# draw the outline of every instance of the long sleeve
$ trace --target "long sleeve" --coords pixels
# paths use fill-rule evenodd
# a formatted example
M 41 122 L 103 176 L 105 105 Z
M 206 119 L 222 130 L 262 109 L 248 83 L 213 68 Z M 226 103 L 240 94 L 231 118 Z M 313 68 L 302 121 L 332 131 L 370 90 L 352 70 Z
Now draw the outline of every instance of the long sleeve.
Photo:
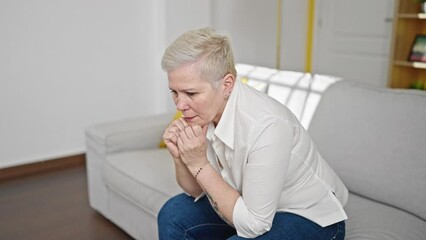
M 246 166 L 244 172 L 242 195 L 237 201 L 233 211 L 233 222 L 239 236 L 247 238 L 253 238 L 263 234 L 271 229 L 277 207 L 285 182 L 293 144 L 293 133 L 288 123 L 281 119 L 273 118 L 268 121 L 255 137 L 254 143 L 250 149 Z

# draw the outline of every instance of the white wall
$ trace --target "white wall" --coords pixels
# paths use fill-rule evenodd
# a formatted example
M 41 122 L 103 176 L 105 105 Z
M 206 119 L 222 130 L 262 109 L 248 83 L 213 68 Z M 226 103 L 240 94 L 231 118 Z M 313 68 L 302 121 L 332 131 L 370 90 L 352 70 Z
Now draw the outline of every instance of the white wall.
M 166 0 L 164 10 L 165 8 L 165 41 L 166 43 L 165 48 L 169 45 L 178 37 L 183 33 L 189 30 L 196 29 L 212 25 L 212 13 L 211 9 L 213 0 Z M 171 110 L 175 108 L 173 101 L 172 101 L 169 89 L 167 85 L 167 80 L 168 79 L 164 78 L 166 84 L 163 88 L 167 90 L 165 97 L 168 101 L 168 105 L 167 109 Z M 165 49 L 162 49 L 161 53 L 163 53 Z
M 211 25 L 212 19 L 212 1 L 216 0 L 167 0 L 165 8 L 166 10 L 166 41 L 167 45 L 168 45 L 184 32 L 189 30 L 194 29 L 205 27 Z
M 306 41 L 307 22 L 308 4 L 308 0 L 283 0 L 282 19 L 281 62 L 281 69 L 287 70 L 300 71 L 304 71 L 305 67 Z
M 159 9 L 156 1 L 82 0 L 70 1 L 45 0 L 39 1 L 23 0 L 19 1 L 3 0 L 0 4 L 0 79 L 1 83 L 0 94 L 1 123 L 0 128 L 0 168 L 84 152 L 84 128 L 94 123 L 142 115 L 147 115 L 165 110 L 166 102 L 161 85 L 153 83 L 161 74 L 159 63 L 164 42 L 161 38 L 164 34 L 158 30 L 164 20 L 159 18 L 163 9 Z
M 160 68 L 160 60 L 166 46 L 181 33 L 187 30 L 211 25 L 219 31 L 231 34 L 237 61 L 271 67 L 275 66 L 275 0 L 178 0 L 123 1 L 115 0 L 77 0 L 73 1 L 43 0 L 38 1 L 24 0 L 2 0 L 0 4 L 0 148 L 0 168 L 55 158 L 84 152 L 84 128 L 96 123 L 162 112 L 173 109 L 167 86 L 166 76 Z M 297 0 L 283 0 L 283 13 L 282 68 L 293 70 L 303 70 L 303 41 L 305 12 L 295 12 L 289 8 L 304 6 Z
M 229 35 L 233 44 L 236 61 L 268 67 L 275 67 L 276 61 L 276 45 L 277 7 L 277 0 L 213 0 L 213 14 L 212 19 L 213 25 L 216 29 Z M 303 71 L 304 67 L 306 26 L 307 1 L 293 0 L 282 0 L 282 18 L 281 57 L 281 63 L 280 68 L 288 70 Z
M 275 40 L 276 18 L 276 0 L 235 0 L 231 1 L 225 0 L 215 0 L 213 6 L 213 25 L 217 30 L 230 36 L 233 46 L 236 61 L 251 64 L 257 64 L 263 66 L 273 67 L 275 64 Z

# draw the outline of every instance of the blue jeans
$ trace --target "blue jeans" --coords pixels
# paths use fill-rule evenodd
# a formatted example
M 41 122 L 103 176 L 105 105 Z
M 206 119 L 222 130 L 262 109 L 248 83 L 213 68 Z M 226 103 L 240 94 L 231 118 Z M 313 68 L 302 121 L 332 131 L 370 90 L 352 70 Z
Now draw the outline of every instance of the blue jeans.
M 166 202 L 160 211 L 158 219 L 159 240 L 171 240 L 175 239 L 182 240 L 186 239 L 191 240 L 199 239 L 206 240 L 212 239 L 216 240 L 223 239 L 235 240 L 242 239 L 248 239 L 237 236 L 236 230 L 221 219 L 211 206 L 206 196 L 194 203 L 194 198 L 190 197 L 185 194 L 179 194 Z M 343 240 L 345 235 L 345 222 L 343 221 L 326 227 L 322 227 L 307 219 L 291 213 L 284 213 L 280 212 L 275 214 L 271 230 L 255 238 L 261 240 L 271 239 L 302 240 L 324 239 Z

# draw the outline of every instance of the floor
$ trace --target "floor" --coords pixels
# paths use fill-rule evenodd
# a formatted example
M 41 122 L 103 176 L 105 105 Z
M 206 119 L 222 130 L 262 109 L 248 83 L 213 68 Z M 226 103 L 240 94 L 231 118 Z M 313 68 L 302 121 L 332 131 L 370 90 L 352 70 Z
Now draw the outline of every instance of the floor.
M 41 239 L 45 240 L 56 239 L 64 240 L 71 239 L 85 239 L 89 240 L 96 239 L 110 239 L 119 240 L 132 238 L 98 213 L 89 206 L 87 191 L 87 181 L 85 165 L 81 165 L 65 169 L 57 170 L 0 182 L 0 239 L 11 239 L 15 240 L 26 239 L 36 240 Z

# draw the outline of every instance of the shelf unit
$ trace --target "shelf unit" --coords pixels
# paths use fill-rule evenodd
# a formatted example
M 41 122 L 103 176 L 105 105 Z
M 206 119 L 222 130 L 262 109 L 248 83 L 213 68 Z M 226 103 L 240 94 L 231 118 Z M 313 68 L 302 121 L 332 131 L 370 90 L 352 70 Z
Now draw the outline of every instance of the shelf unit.
M 420 3 L 413 0 L 395 0 L 395 9 L 392 41 L 390 55 L 389 78 L 388 85 L 392 88 L 409 88 L 411 84 L 417 81 L 421 81 L 426 83 L 426 63 L 414 62 L 407 61 L 410 53 L 413 42 L 417 34 L 426 34 L 426 13 L 420 13 Z

